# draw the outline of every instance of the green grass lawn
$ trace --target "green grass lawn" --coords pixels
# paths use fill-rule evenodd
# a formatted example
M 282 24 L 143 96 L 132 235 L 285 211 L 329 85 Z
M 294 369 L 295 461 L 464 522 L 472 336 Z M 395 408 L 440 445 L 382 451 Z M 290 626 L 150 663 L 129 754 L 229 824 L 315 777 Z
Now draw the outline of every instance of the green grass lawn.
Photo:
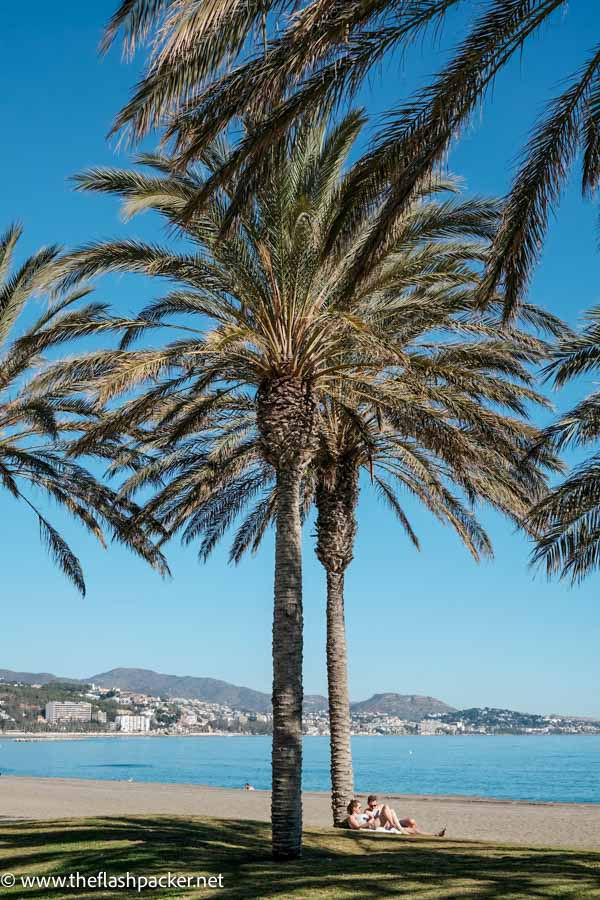
M 130 873 L 149 877 L 168 874 L 215 876 L 222 873 L 223 888 L 147 888 L 141 896 L 170 897 L 283 898 L 339 898 L 398 897 L 430 900 L 441 898 L 600 898 L 600 852 L 531 848 L 458 841 L 380 837 L 323 829 L 306 829 L 302 860 L 277 866 L 269 857 L 269 828 L 261 823 L 165 817 L 133 817 L 41 822 L 8 822 L 0 825 L 0 874 L 26 875 L 64 875 L 77 872 L 90 876 L 102 872 L 114 877 Z M 18 882 L 14 888 L 0 887 L 0 897 L 139 897 L 135 890 L 24 886 Z

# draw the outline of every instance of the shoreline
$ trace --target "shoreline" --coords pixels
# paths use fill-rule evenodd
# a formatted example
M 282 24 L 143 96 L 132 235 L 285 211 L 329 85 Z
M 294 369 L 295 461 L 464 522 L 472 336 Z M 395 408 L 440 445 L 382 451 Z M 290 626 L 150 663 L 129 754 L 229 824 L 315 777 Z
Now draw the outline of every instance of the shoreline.
M 236 737 L 272 737 L 271 733 L 261 734 L 242 732 L 192 732 L 194 731 L 176 733 L 151 731 L 147 732 L 52 732 L 0 732 L 0 740 L 29 741 L 78 740 L 96 738 L 150 738 L 167 737 L 173 738 Z M 483 734 L 479 733 L 443 734 L 411 734 L 351 733 L 351 738 L 436 738 L 440 739 L 469 738 L 507 738 L 524 737 L 533 739 L 538 738 L 558 737 L 562 738 L 583 737 L 589 738 L 600 737 L 600 733 L 559 732 L 545 734 L 513 733 Z M 305 734 L 302 738 L 330 738 L 330 734 Z
M 244 820 L 269 822 L 271 791 L 223 788 L 192 784 L 59 778 L 39 778 L 12 775 L 0 777 L 0 820 L 58 820 L 63 819 L 158 815 L 191 817 L 198 816 L 237 820 L 242 828 Z M 447 825 L 449 838 L 492 841 L 502 844 L 600 849 L 600 804 L 500 800 L 484 797 L 410 795 L 380 792 L 380 800 L 391 804 L 401 816 L 412 815 L 423 828 L 433 831 Z M 308 791 L 303 793 L 304 824 L 309 826 L 330 827 L 330 795 L 325 792 Z
M 578 809 L 591 809 L 600 812 L 600 802 L 584 801 L 557 801 L 505 798 L 490 796 L 459 794 L 410 794 L 381 792 L 377 795 L 393 800 L 423 803 L 458 803 L 484 805 L 519 807 L 542 807 Z M 245 796 L 255 794 L 270 795 L 270 791 L 255 787 L 252 791 L 245 791 L 243 787 L 227 787 L 194 782 L 138 781 L 126 779 L 110 779 L 58 776 L 2 775 L 1 783 L 11 780 L 17 782 L 34 781 L 60 783 L 67 785 L 124 785 L 151 788 L 181 788 L 214 792 L 240 793 Z M 303 796 L 330 800 L 330 792 L 323 790 L 303 790 Z M 355 797 L 365 799 L 369 791 L 355 790 Z

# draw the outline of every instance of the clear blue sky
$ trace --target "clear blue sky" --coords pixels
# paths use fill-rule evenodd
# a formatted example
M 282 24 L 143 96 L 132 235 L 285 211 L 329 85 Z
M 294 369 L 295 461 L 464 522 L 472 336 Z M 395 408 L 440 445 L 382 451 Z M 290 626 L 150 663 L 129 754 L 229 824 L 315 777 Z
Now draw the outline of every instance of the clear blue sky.
M 573 589 L 532 575 L 527 566 L 529 547 L 508 523 L 493 515 L 484 516 L 496 544 L 496 561 L 477 567 L 449 532 L 408 503 L 424 548 L 417 554 L 365 486 L 359 512 L 360 526 L 356 557 L 347 577 L 347 613 L 352 697 L 358 700 L 380 691 L 432 694 L 456 706 L 489 705 L 537 711 L 599 715 L 600 575 Z M 54 568 L 38 543 L 35 522 L 3 493 L 0 499 L 2 530 L 2 667 L 85 676 L 117 666 L 139 666 L 177 674 L 206 675 L 270 691 L 272 543 L 237 568 L 227 566 L 224 549 L 207 565 L 198 565 L 193 549 L 172 548 L 170 558 L 175 578 L 164 582 L 118 546 L 105 553 L 68 521 L 63 526 L 84 564 L 89 590 L 83 601 Z M 104 134 L 136 77 L 136 66 L 122 64 L 117 51 L 102 61 L 95 52 L 101 31 L 117 0 L 65 0 L 57 5 L 35 0 L 25 7 L 8 4 L 2 13 L 1 77 L 3 190 L 0 199 L 0 225 L 19 218 L 26 227 L 22 253 L 55 240 L 68 245 L 115 235 L 158 237 L 157 221 L 150 217 L 123 225 L 113 200 L 72 193 L 68 176 L 90 165 L 127 163 L 127 156 L 106 143 Z M 600 13 L 596 0 L 579 0 L 565 10 L 498 81 L 492 97 L 451 156 L 451 168 L 465 178 L 469 191 L 497 195 L 506 190 L 519 144 L 544 96 L 577 66 L 583 52 L 599 33 Z M 581 312 L 600 301 L 596 208 L 580 200 L 575 183 L 564 198 L 530 297 L 574 324 Z M 324 639 L 324 578 L 313 555 L 310 527 L 305 536 L 306 691 L 325 692 Z M 409 92 L 421 76 L 438 68 L 442 53 L 426 43 L 405 57 L 403 70 L 393 63 L 373 76 L 361 99 L 371 110 L 382 109 Z M 135 311 L 152 292 L 150 284 L 128 278 L 99 284 L 98 297 L 109 299 L 120 312 Z M 584 384 L 554 398 L 560 409 L 586 389 Z

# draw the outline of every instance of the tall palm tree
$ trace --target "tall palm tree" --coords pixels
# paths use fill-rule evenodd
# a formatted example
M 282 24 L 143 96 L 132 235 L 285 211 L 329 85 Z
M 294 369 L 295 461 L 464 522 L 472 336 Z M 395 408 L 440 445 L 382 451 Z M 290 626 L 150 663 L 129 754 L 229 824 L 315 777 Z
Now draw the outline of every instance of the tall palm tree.
M 68 438 L 83 433 L 98 416 L 90 402 L 56 391 L 33 395 L 27 388 L 43 361 L 43 352 L 73 339 L 103 329 L 106 307 L 98 303 L 74 306 L 89 293 L 89 289 L 77 290 L 60 298 L 43 310 L 34 322 L 16 334 L 17 321 L 31 297 L 38 292 L 59 263 L 59 250 L 55 247 L 42 248 L 11 272 L 14 253 L 21 231 L 20 226 L 11 226 L 0 237 L 0 483 L 11 496 L 26 505 L 37 518 L 41 537 L 55 562 L 81 593 L 85 594 L 84 575 L 79 561 L 65 540 L 40 509 L 33 495 L 38 490 L 66 510 L 106 547 L 106 535 L 110 535 L 129 546 L 163 573 L 168 571 L 162 555 L 140 529 L 131 527 L 131 514 L 138 511 L 134 505 L 94 478 L 85 468 L 66 458 L 65 447 Z
M 589 459 L 577 466 L 567 478 L 553 489 L 531 512 L 531 526 L 541 534 L 533 555 L 533 563 L 544 563 L 549 575 L 557 574 L 574 582 L 579 581 L 598 568 L 600 560 L 600 454 L 596 451 Z M 598 372 L 600 368 L 600 308 L 596 307 L 586 314 L 587 324 L 579 335 L 566 337 L 560 341 L 552 361 L 546 369 L 547 377 L 553 377 L 555 386 L 561 387 L 578 377 Z M 545 431 L 538 446 L 545 449 L 559 450 L 593 446 L 600 439 L 600 391 L 595 390 Z
M 325 570 L 327 582 L 327 662 L 331 757 L 332 807 L 334 824 L 342 825 L 353 790 L 344 588 L 347 569 L 354 556 L 360 471 L 365 470 L 367 479 L 397 518 L 415 547 L 420 545 L 404 508 L 403 491 L 413 496 L 441 522 L 450 525 L 476 561 L 493 555 L 491 542 L 470 506 L 476 502 L 486 502 L 509 516 L 521 528 L 532 502 L 546 493 L 542 468 L 520 465 L 524 451 L 536 430 L 503 414 L 489 417 L 489 407 L 480 408 L 483 400 L 491 401 L 489 372 L 484 374 L 486 352 L 481 354 L 470 344 L 468 354 L 478 356 L 477 373 L 467 373 L 463 361 L 453 373 L 453 347 L 447 362 L 440 362 L 441 377 L 428 373 L 438 389 L 427 391 L 428 376 L 422 378 L 423 388 L 388 416 L 366 415 L 361 420 L 332 409 L 326 411 L 321 451 L 316 460 L 313 491 L 316 510 L 317 555 Z M 247 541 L 265 528 L 254 511 L 241 528 L 234 545 L 237 557 Z M 521 407 L 521 391 L 509 382 L 503 400 Z M 509 369 L 516 349 L 504 335 L 505 363 Z M 458 386 L 469 374 L 475 374 L 468 388 Z M 495 379 L 504 380 L 508 372 L 495 371 Z M 488 360 L 493 372 L 499 356 Z M 548 453 L 543 463 L 554 465 Z
M 317 555 L 327 576 L 327 658 L 331 753 L 332 803 L 334 824 L 341 824 L 353 789 L 344 605 L 344 574 L 354 555 L 360 470 L 364 469 L 368 480 L 399 520 L 413 544 L 419 541 L 408 519 L 399 489 L 415 496 L 436 518 L 452 527 L 476 559 L 491 555 L 491 543 L 460 494 L 470 500 L 488 503 L 522 526 L 531 503 L 546 491 L 542 468 L 557 467 L 550 453 L 532 465 L 522 466 L 523 455 L 539 433 L 523 419 L 497 413 L 497 406 L 516 407 L 522 415 L 524 399 L 536 399 L 526 385 L 519 385 L 524 335 L 502 333 L 502 341 L 441 345 L 439 317 L 433 317 L 437 348 L 419 373 L 420 348 L 405 349 L 418 373 L 403 378 L 404 397 L 390 410 L 371 411 L 367 403 L 359 414 L 339 398 L 319 408 L 319 449 L 306 472 L 302 493 L 304 516 L 313 502 L 316 507 Z M 172 534 L 183 528 L 184 543 L 200 541 L 200 557 L 206 558 L 229 527 L 249 504 L 255 504 L 239 526 L 230 555 L 236 563 L 247 549 L 256 549 L 275 515 L 278 500 L 272 477 L 257 451 L 253 400 L 204 398 L 214 418 L 209 432 L 219 438 L 203 438 L 198 430 L 197 403 L 176 393 L 169 404 L 165 399 L 147 439 L 150 456 L 132 460 L 128 453 L 118 462 L 136 469 L 124 487 L 126 494 L 149 486 L 160 487 L 146 508 Z M 414 329 L 422 340 L 430 322 L 423 315 Z M 528 340 L 526 356 L 530 360 L 544 351 Z
M 377 492 L 396 514 L 412 542 L 419 545 L 396 488 L 407 490 L 439 519 L 450 524 L 476 559 L 491 554 L 491 543 L 471 511 L 455 493 L 493 505 L 521 526 L 532 501 L 544 494 L 545 480 L 536 465 L 521 466 L 524 453 L 538 433 L 521 418 L 492 414 L 488 405 L 522 408 L 523 400 L 534 397 L 528 389 L 521 393 L 519 356 L 523 353 L 525 335 L 498 331 L 500 339 L 487 346 L 485 340 L 443 347 L 439 316 L 433 316 L 437 350 L 422 358 L 417 339 L 423 339 L 432 321 L 414 306 L 412 312 L 415 344 L 412 353 L 405 347 L 418 374 L 403 377 L 404 396 L 394 409 L 374 414 L 367 403 L 360 416 L 340 398 L 321 407 L 319 418 L 319 449 L 306 472 L 302 494 L 305 515 L 312 502 L 317 507 L 317 554 L 327 575 L 327 657 L 331 746 L 332 805 L 335 825 L 342 823 L 353 786 L 344 609 L 344 577 L 353 557 L 360 470 L 364 469 Z M 270 469 L 264 465 L 257 448 L 253 398 L 205 397 L 204 406 L 212 414 L 208 438 L 199 429 L 197 398 L 181 397 L 176 389 L 169 402 L 164 396 L 144 445 L 153 452 L 138 459 L 127 452 L 117 464 L 135 467 L 135 473 L 123 487 L 127 495 L 141 488 L 160 487 L 146 508 L 171 534 L 183 528 L 183 542 L 194 542 L 201 538 L 200 556 L 205 559 L 228 528 L 249 504 L 255 503 L 237 531 L 230 556 L 237 562 L 248 548 L 256 549 L 274 516 L 278 500 Z M 526 339 L 528 361 L 544 353 L 544 347 Z M 546 467 L 555 465 L 549 453 L 540 464 Z
M 495 317 L 475 315 L 472 293 L 485 244 L 471 240 L 470 235 L 489 240 L 496 214 L 493 202 L 434 199 L 424 202 L 416 203 L 398 227 L 396 237 L 363 295 L 371 302 L 380 295 L 395 299 L 393 327 L 411 366 L 393 383 L 394 409 L 370 411 L 370 403 L 343 396 L 344 382 L 318 408 L 319 448 L 304 476 L 303 499 L 317 505 L 317 553 L 327 572 L 328 662 L 334 820 L 339 823 L 352 790 L 347 673 L 343 611 L 343 575 L 353 556 L 359 468 L 366 467 L 380 495 L 395 511 L 413 541 L 417 541 L 389 479 L 415 494 L 440 520 L 449 522 L 476 557 L 490 553 L 490 543 L 471 513 L 446 485 L 448 477 L 468 496 L 488 500 L 520 522 L 529 502 L 544 486 L 539 472 L 520 479 L 515 464 L 537 432 L 522 419 L 525 400 L 539 401 L 523 363 L 539 359 L 546 351 L 544 344 L 523 333 L 502 331 Z M 172 532 L 184 527 L 185 542 L 204 534 L 200 555 L 206 556 L 239 512 L 260 492 L 266 493 L 242 525 L 232 553 L 236 561 L 248 545 L 256 546 L 276 512 L 272 470 L 257 449 L 255 398 L 221 391 L 190 393 L 176 378 L 119 408 L 95 430 L 99 441 L 126 423 L 136 426 L 151 413 L 154 424 L 148 443 L 158 454 L 147 459 L 125 453 L 116 464 L 137 468 L 126 486 L 126 492 L 167 481 L 167 485 L 146 507 Z M 164 215 L 169 224 L 177 224 L 180 209 L 197 189 L 197 179 L 176 173 L 173 162 L 161 157 L 141 158 L 164 174 L 152 178 L 140 172 L 103 170 L 83 174 L 79 180 L 83 188 L 124 196 L 127 216 L 151 207 Z M 140 314 L 140 321 L 198 313 L 198 306 L 177 293 Z M 536 325 L 556 331 L 560 323 L 528 306 L 527 313 Z M 481 399 L 519 414 L 515 420 L 493 414 Z M 172 257 L 169 270 L 185 272 L 188 259 Z M 197 241 L 197 222 L 186 229 L 187 237 Z
M 152 398 L 130 401 L 125 420 L 141 422 L 158 398 L 175 382 L 196 401 L 198 419 L 206 414 L 205 392 L 213 388 L 218 395 L 250 390 L 255 398 L 258 439 L 262 459 L 272 468 L 277 489 L 273 643 L 273 713 L 272 802 L 273 848 L 276 858 L 294 858 L 301 850 L 302 618 L 300 490 L 305 472 L 318 446 L 317 409 L 342 384 L 356 384 L 374 400 L 389 402 L 394 389 L 378 382 L 381 368 L 403 366 L 407 357 L 388 335 L 387 321 L 394 316 L 393 297 L 383 293 L 351 297 L 341 291 L 356 244 L 372 226 L 377 214 L 368 203 L 359 214 L 354 193 L 346 189 L 342 168 L 363 121 L 355 112 L 330 130 L 322 123 L 299 129 L 270 151 L 269 171 L 257 189 L 252 206 L 231 225 L 227 241 L 220 238 L 228 213 L 228 193 L 217 194 L 193 219 L 194 245 L 187 255 L 135 241 L 104 242 L 83 248 L 65 261 L 64 288 L 105 271 L 131 271 L 178 280 L 180 287 L 146 308 L 118 351 L 100 351 L 64 363 L 37 381 L 38 390 L 49 384 L 65 390 L 72 381 L 87 381 L 102 404 L 149 381 L 158 382 Z M 197 313 L 197 328 L 158 349 L 129 350 L 127 345 L 132 337 L 156 327 L 167 316 L 177 311 Z M 107 416 L 89 436 L 90 446 L 118 424 L 114 416 Z M 180 195 L 187 193 L 190 185 L 160 159 L 152 164 L 168 170 L 169 184 L 180 185 Z M 210 147 L 202 158 L 209 171 L 225 161 L 218 147 Z M 181 210 L 181 195 L 176 211 L 168 197 L 155 205 L 173 215 Z M 202 170 L 192 176 L 200 187 L 206 174 Z M 363 223 L 358 235 L 350 224 Z
M 439 28 L 447 12 L 465 6 L 465 0 L 311 0 L 300 4 L 273 2 L 241 4 L 231 0 L 201 5 L 210 12 L 202 16 L 193 0 L 175 3 L 140 0 L 122 3 L 106 34 L 109 43 L 122 27 L 130 44 L 139 43 L 160 20 L 162 27 L 147 75 L 117 120 L 115 128 L 130 127 L 135 138 L 176 114 L 172 127 L 185 158 L 190 158 L 237 116 L 251 114 L 262 119 L 218 180 L 229 175 L 233 166 L 259 167 L 263 148 L 299 118 L 354 94 L 364 78 L 386 53 L 397 51 L 428 29 Z M 553 18 L 564 14 L 565 0 L 486 0 L 443 71 L 407 103 L 394 110 L 365 164 L 365 176 L 377 188 L 393 174 L 392 185 L 378 231 L 374 231 L 355 260 L 354 277 L 363 274 L 398 209 L 408 204 L 416 187 L 446 156 L 450 144 L 468 122 L 502 68 Z M 581 157 L 583 195 L 594 195 L 600 180 L 600 48 L 594 42 L 586 54 L 582 49 L 580 66 L 552 100 L 533 130 L 511 188 L 482 287 L 482 298 L 487 301 L 503 281 L 506 311 L 509 315 L 522 299 L 539 256 L 551 213 L 576 162 Z M 270 44 L 266 55 L 250 41 L 259 14 L 266 12 L 277 14 L 302 7 Z M 238 203 L 244 203 L 248 186 L 241 184 Z M 232 58 L 240 63 L 230 73 L 224 69 Z

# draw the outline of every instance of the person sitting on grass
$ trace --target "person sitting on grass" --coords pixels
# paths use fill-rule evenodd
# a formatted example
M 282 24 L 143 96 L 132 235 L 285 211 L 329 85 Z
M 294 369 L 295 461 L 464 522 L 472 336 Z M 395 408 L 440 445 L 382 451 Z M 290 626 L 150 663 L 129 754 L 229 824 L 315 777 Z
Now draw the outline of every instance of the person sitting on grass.
M 415 820 L 409 817 L 399 820 L 395 810 L 386 804 L 379 806 L 376 795 L 370 795 L 367 802 L 367 809 L 362 813 L 360 801 L 355 799 L 350 802 L 347 807 L 348 813 L 347 823 L 349 828 L 353 830 L 367 829 L 379 832 L 384 832 L 400 834 L 406 834 L 413 836 L 444 837 L 446 828 L 434 834 L 426 832 L 419 828 Z

